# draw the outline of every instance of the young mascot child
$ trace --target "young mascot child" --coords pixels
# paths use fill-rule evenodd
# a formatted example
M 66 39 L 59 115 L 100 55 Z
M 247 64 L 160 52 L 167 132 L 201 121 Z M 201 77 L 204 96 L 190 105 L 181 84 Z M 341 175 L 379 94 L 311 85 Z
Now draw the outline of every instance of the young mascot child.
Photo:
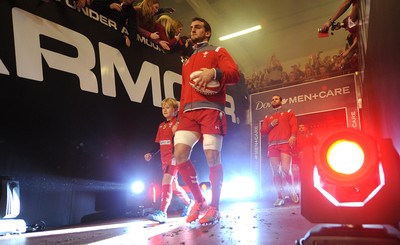
M 174 134 L 178 125 L 176 116 L 178 111 L 178 102 L 173 98 L 166 98 L 161 103 L 162 109 L 162 113 L 166 120 L 159 125 L 155 141 L 157 145 L 154 150 L 145 154 L 144 157 L 146 161 L 150 161 L 154 155 L 160 152 L 163 172 L 164 173 L 162 183 L 162 190 L 160 210 L 155 211 L 153 214 L 148 215 L 148 219 L 156 221 L 160 223 L 165 223 L 167 220 L 167 210 L 171 202 L 172 194 L 177 195 L 182 200 L 185 205 L 185 207 L 181 215 L 183 217 L 187 216 L 187 215 L 194 203 L 188 196 L 183 188 L 179 184 L 177 178 L 177 172 L 176 163 L 173 154 L 173 150 L 174 146 L 173 141 Z

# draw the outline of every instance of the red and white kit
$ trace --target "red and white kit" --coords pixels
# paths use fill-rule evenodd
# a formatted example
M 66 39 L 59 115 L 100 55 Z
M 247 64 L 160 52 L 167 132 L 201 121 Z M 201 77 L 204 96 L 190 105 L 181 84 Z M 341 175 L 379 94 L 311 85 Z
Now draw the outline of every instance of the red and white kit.
M 297 131 L 298 129 L 297 124 L 297 120 L 294 113 L 290 109 L 286 111 L 279 109 L 273 114 L 265 117 L 262 124 L 261 131 L 260 131 L 262 135 L 268 135 L 268 146 L 272 146 L 275 145 L 288 143 L 288 139 L 292 136 L 296 136 Z M 274 119 L 278 119 L 279 123 L 274 127 L 272 127 L 271 123 Z
M 161 123 L 159 125 L 155 141 L 157 143 L 159 143 L 160 147 L 160 153 L 163 171 L 165 172 L 166 169 L 168 165 L 175 165 L 175 162 L 172 162 L 173 154 L 173 147 L 174 149 L 173 141 L 174 133 L 172 132 L 172 128 L 176 123 L 176 116 L 169 121 L 165 121 Z
M 226 89 L 226 85 L 235 85 L 240 79 L 236 63 L 225 48 L 212 46 L 206 42 L 198 45 L 191 57 L 183 64 L 182 73 L 182 98 L 180 98 L 180 115 L 183 111 L 187 111 L 206 108 L 209 109 L 215 109 L 224 112 L 226 100 L 225 95 Z M 209 69 L 214 68 L 216 71 L 216 78 L 221 84 L 221 92 L 215 95 L 204 95 L 199 93 L 190 86 L 190 75 L 192 72 L 200 70 L 202 68 L 207 68 Z

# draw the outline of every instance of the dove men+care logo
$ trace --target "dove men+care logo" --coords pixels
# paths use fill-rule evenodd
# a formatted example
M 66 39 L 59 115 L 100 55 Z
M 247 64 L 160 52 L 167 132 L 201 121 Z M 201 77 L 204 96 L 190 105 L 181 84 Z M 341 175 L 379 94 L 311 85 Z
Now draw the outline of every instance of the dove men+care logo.
M 348 118 L 354 116 L 350 113 L 356 114 L 356 121 L 358 121 L 358 104 L 361 99 L 360 94 L 356 92 L 360 90 L 360 74 L 354 73 L 326 79 L 290 86 L 253 94 L 250 95 L 250 110 L 252 123 L 262 121 L 264 117 L 272 112 L 271 98 L 276 95 L 282 97 L 282 105 L 284 109 L 292 109 L 297 116 L 330 111 L 335 110 L 344 110 Z
M 317 99 L 318 100 L 323 100 L 334 97 L 346 95 L 352 93 L 349 85 L 341 87 L 338 87 L 330 89 L 326 85 L 322 85 L 319 91 L 309 93 L 305 93 L 297 94 L 291 96 L 287 96 L 279 95 L 282 96 L 282 105 L 302 103 L 305 102 L 311 102 L 315 103 Z M 271 108 L 271 101 L 264 101 L 260 100 L 255 103 L 255 109 L 256 111 L 264 109 Z M 270 95 L 272 96 L 264 98 L 268 99 L 272 98 L 273 94 Z M 280 93 L 274 93 L 279 94 Z

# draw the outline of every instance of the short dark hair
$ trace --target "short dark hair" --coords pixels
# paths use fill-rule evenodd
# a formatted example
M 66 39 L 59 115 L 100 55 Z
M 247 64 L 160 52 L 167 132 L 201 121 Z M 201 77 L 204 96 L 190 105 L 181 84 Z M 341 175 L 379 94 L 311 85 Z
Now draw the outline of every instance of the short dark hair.
M 200 22 L 204 23 L 205 30 L 206 32 L 210 32 L 210 36 L 209 39 L 211 38 L 211 34 L 212 32 L 210 24 L 204 19 L 199 17 L 194 17 L 192 20 L 192 22 L 196 21 L 200 21 Z

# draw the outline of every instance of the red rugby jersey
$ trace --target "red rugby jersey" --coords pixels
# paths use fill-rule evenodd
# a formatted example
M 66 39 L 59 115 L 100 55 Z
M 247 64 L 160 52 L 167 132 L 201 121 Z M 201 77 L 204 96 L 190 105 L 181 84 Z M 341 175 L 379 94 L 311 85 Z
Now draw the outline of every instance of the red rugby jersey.
M 237 65 L 225 48 L 212 46 L 206 42 L 199 45 L 195 50 L 191 57 L 183 64 L 182 71 L 182 86 L 180 102 L 180 113 L 187 111 L 204 108 L 213 109 L 224 111 L 226 100 L 226 85 L 234 85 L 239 81 L 240 77 L 238 70 Z M 204 95 L 199 93 L 194 89 L 193 89 L 189 83 L 190 79 L 190 75 L 192 72 L 200 70 L 202 68 L 214 68 L 216 71 L 216 79 L 220 82 L 222 87 L 220 93 L 213 95 Z
M 160 153 L 162 164 L 163 169 L 165 165 L 170 165 L 173 157 L 173 147 L 174 149 L 173 141 L 174 133 L 172 132 L 172 128 L 176 123 L 176 116 L 169 121 L 165 121 L 161 123 L 159 125 L 155 141 L 157 143 L 159 143 L 160 147 Z

